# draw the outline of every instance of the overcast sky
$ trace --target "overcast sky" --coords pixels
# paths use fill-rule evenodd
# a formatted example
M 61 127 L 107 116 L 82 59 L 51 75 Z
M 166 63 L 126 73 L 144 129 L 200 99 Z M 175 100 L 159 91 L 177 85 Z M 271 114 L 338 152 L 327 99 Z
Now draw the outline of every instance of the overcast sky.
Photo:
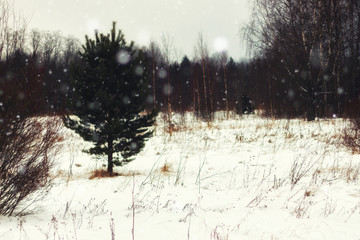
M 174 37 L 174 46 L 177 50 L 179 58 L 185 54 L 192 58 L 194 52 L 194 48 L 199 32 L 202 32 L 212 53 L 222 48 L 227 48 L 229 54 L 237 60 L 245 55 L 245 50 L 241 43 L 239 33 L 240 25 L 249 17 L 249 0 L 15 0 L 15 7 L 21 10 L 24 15 L 30 19 L 29 29 L 36 28 L 40 30 L 59 30 L 65 35 L 72 35 L 78 38 L 83 42 L 85 34 L 93 35 L 95 28 L 102 32 L 109 32 L 112 21 L 117 21 L 118 27 L 122 29 L 128 41 L 133 40 L 140 45 L 148 45 L 150 39 L 160 43 L 161 33 L 168 33 Z

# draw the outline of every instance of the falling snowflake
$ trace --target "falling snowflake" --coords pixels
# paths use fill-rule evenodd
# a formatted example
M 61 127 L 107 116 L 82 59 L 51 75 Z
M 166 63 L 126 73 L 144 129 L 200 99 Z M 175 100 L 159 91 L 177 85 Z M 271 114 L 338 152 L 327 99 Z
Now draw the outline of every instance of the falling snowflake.
M 166 78 L 167 74 L 167 72 L 163 69 L 161 69 L 158 73 L 159 78 L 163 78 L 162 79 Z
M 228 48 L 228 42 L 226 38 L 221 36 L 220 36 L 216 38 L 215 37 L 214 43 L 214 47 L 215 51 L 219 52 L 226 51 Z
M 117 62 L 122 65 L 125 65 L 129 63 L 131 58 L 128 52 L 124 50 L 122 50 L 118 52 L 116 58 L 117 58 Z

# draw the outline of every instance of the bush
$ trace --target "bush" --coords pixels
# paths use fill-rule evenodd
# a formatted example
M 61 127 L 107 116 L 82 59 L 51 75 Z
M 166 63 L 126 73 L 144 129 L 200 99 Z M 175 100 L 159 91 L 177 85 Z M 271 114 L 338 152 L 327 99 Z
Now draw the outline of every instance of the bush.
M 348 148 L 354 153 L 360 153 L 360 117 L 355 117 L 350 120 L 350 124 L 349 126 L 345 128 L 343 136 L 343 144 Z
M 57 117 L 34 117 L 34 109 L 40 106 L 39 97 L 41 84 L 32 84 L 38 82 L 38 78 L 26 75 L 23 68 L 16 69 L 17 64 L 11 63 L 14 70 L 8 69 L 1 69 L 0 74 L 0 215 L 9 215 L 18 214 L 22 214 L 29 210 L 29 206 L 22 206 L 21 210 L 19 206 L 26 202 L 30 204 L 31 202 L 23 200 L 29 199 L 33 193 L 37 198 L 42 195 L 37 190 L 46 190 L 49 185 L 49 173 L 55 154 L 55 144 L 59 139 L 59 128 L 62 121 Z
M 36 192 L 38 197 L 42 195 L 40 190 L 46 190 L 50 186 L 49 175 L 49 171 L 53 163 L 53 158 L 55 154 L 55 143 L 59 140 L 58 129 L 60 125 L 60 121 L 54 117 L 46 118 L 34 118 L 22 119 L 18 117 L 17 119 L 2 118 L 0 126 L 0 215 L 12 215 L 17 208 L 27 197 Z M 24 206 L 17 214 L 23 214 L 27 210 L 28 206 Z

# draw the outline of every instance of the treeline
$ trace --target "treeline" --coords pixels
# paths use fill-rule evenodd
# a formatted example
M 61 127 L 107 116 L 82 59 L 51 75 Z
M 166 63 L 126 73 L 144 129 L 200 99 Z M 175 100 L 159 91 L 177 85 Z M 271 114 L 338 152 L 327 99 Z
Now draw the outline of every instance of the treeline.
M 200 54 L 192 59 L 185 56 L 179 62 L 171 58 L 170 53 L 174 50 L 171 45 L 164 47 L 165 43 L 159 44 L 153 42 L 147 47 L 141 47 L 146 57 L 146 67 L 141 70 L 146 72 L 148 87 L 147 109 L 155 108 L 167 113 L 193 111 L 196 115 L 210 121 L 215 111 L 223 110 L 230 111 L 235 110 L 240 113 L 253 111 L 249 97 L 250 93 L 248 87 L 249 78 L 248 63 L 237 63 L 224 52 L 209 57 L 207 45 L 203 42 L 198 46 Z M 58 32 L 41 32 L 33 29 L 28 35 L 23 30 L 20 37 L 17 32 L 12 32 L 9 28 L 9 36 L 17 37 L 21 40 L 20 44 L 14 45 L 1 53 L 0 68 L 1 107 L 11 106 L 5 102 L 15 100 L 21 104 L 25 104 L 29 115 L 38 115 L 61 114 L 67 112 L 67 104 L 72 91 L 70 87 L 72 65 L 77 65 L 80 61 L 79 51 L 82 50 L 80 41 L 72 37 L 64 37 Z M 200 34 L 199 39 L 203 40 Z
M 67 105 L 73 90 L 70 86 L 72 66 L 81 64 L 79 51 L 83 51 L 81 41 L 72 37 L 64 37 L 58 32 L 40 31 L 36 30 L 28 31 L 26 19 L 14 11 L 12 1 L 5 1 L 1 4 L 0 13 L 0 109 L 2 113 L 11 111 L 13 115 L 25 116 L 62 114 L 68 112 Z M 237 63 L 224 52 L 210 56 L 206 42 L 200 33 L 195 45 L 196 51 L 192 59 L 185 56 L 180 60 L 174 58 L 175 46 L 174 48 L 171 35 L 164 35 L 160 43 L 151 42 L 149 46 L 141 48 L 146 57 L 145 68 L 138 71 L 144 71 L 143 76 L 148 76 L 144 79 L 148 84 L 147 109 L 155 108 L 168 113 L 191 111 L 207 120 L 211 120 L 215 111 L 222 110 L 230 111 L 235 110 L 239 113 L 253 111 L 253 106 L 248 96 L 253 89 L 248 88 L 250 79 L 247 63 Z M 119 62 L 123 55 L 119 52 Z
M 197 115 L 209 120 L 213 117 L 213 113 L 220 110 L 229 111 L 235 110 L 239 113 L 252 112 L 251 102 L 248 97 L 250 89 L 248 89 L 249 81 L 248 64 L 235 62 L 233 58 L 227 56 L 226 51 L 212 56 L 208 56 L 208 50 L 205 44 L 196 46 L 201 49 L 198 50 L 195 58 L 191 59 L 185 55 L 180 62 L 174 61 L 170 62 L 166 53 L 160 46 L 152 42 L 149 47 L 143 49 L 148 57 L 148 70 L 153 79 L 149 85 L 151 95 L 148 99 L 152 106 L 165 112 L 181 112 L 192 111 Z M 202 39 L 201 34 L 198 39 Z
M 9 42 L 13 43 L 17 37 L 20 41 L 19 44 L 13 45 L 4 44 L 5 48 L 0 52 L 0 92 L 1 104 L 3 108 L 10 106 L 7 101 L 17 102 L 19 104 L 26 105 L 26 109 L 27 114 L 32 115 L 59 114 L 64 112 L 66 108 L 66 100 L 69 89 L 69 82 L 70 66 L 72 62 L 77 61 L 79 57 L 78 52 L 81 46 L 79 41 L 72 37 L 64 37 L 58 32 L 42 32 L 34 30 L 27 34 L 24 30 L 20 38 L 19 32 L 8 29 L 7 37 L 11 39 Z M 16 108 L 12 110 L 16 113 Z
M 173 45 L 172 36 L 164 35 L 160 43 L 152 42 L 141 50 L 146 54 L 145 74 L 149 92 L 147 103 L 147 109 L 156 108 L 167 113 L 192 111 L 198 116 L 211 120 L 215 111 L 223 110 L 228 114 L 231 110 L 240 113 L 251 112 L 256 109 L 268 116 L 277 117 L 305 117 L 312 121 L 315 117 L 352 116 L 359 113 L 360 79 L 360 2 L 351 0 L 255 0 L 251 21 L 243 28 L 252 56 L 250 60 L 239 62 L 229 57 L 226 51 L 210 55 L 205 39 L 199 33 L 193 57 L 174 58 L 176 49 Z M 60 114 L 66 112 L 68 97 L 73 92 L 69 87 L 71 65 L 79 62 L 80 41 L 74 38 L 61 36 L 58 32 L 41 32 L 34 30 L 27 34 L 25 28 L 11 28 L 5 26 L 0 34 L 0 99 L 3 107 L 8 95 L 16 96 L 20 101 L 33 102 L 28 109 L 34 114 Z
M 349 116 L 360 113 L 359 107 L 360 81 L 359 63 L 360 59 L 360 2 L 353 0 L 288 0 L 284 1 L 270 0 L 255 0 L 251 22 L 243 29 L 253 55 L 251 77 L 252 90 L 251 95 L 255 100 L 256 108 L 262 108 L 267 114 L 275 117 L 280 116 L 306 116 L 308 120 L 312 120 L 316 117 Z

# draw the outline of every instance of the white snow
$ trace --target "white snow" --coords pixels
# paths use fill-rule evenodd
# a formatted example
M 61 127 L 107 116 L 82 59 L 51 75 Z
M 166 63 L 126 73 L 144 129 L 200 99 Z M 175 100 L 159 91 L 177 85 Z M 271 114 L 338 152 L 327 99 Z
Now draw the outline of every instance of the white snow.
M 341 134 L 347 122 L 341 119 L 320 120 L 313 122 L 298 120 L 277 120 L 265 119 L 258 116 L 234 116 L 229 120 L 224 119 L 225 113 L 218 113 L 214 122 L 209 124 L 195 119 L 189 114 L 184 117 L 174 116 L 175 130 L 171 136 L 165 131 L 163 118 L 158 117 L 156 135 L 147 142 L 145 148 L 134 161 L 123 167 L 114 169 L 122 176 L 89 180 L 92 170 L 105 168 L 106 158 L 90 156 L 81 151 L 90 145 L 68 130 L 64 129 L 65 139 L 54 170 L 55 185 L 44 200 L 36 203 L 37 211 L 29 215 L 21 217 L 0 217 L 0 239 L 132 239 L 132 230 L 134 226 L 134 239 L 323 239 L 360 239 L 360 186 L 359 182 L 360 156 L 352 153 L 340 144 Z

